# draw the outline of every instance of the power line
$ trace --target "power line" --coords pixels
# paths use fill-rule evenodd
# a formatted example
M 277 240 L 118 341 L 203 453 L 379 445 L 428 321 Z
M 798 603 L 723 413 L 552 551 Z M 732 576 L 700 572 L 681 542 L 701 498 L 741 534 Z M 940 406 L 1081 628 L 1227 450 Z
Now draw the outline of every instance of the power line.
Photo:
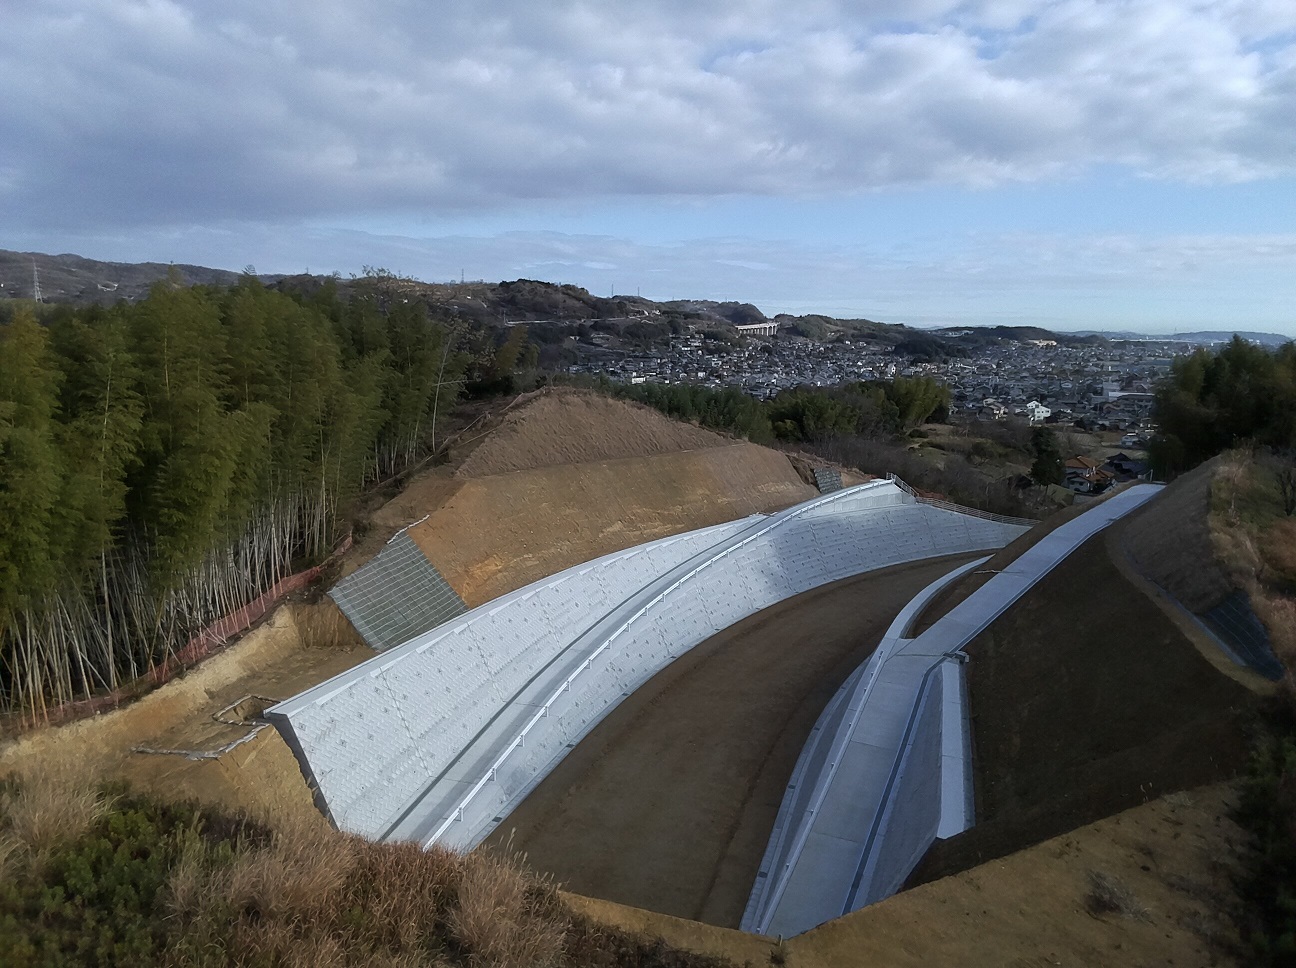
M 42 292 L 40 287 L 38 270 L 35 259 L 32 259 L 33 277 L 33 297 L 35 302 L 39 304 L 43 302 Z

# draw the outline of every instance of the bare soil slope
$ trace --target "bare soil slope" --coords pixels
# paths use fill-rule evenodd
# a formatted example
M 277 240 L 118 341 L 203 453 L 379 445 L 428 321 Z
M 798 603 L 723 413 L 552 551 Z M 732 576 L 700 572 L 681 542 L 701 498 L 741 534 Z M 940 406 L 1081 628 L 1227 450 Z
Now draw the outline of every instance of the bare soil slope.
M 1174 481 L 1140 514 L 1126 526 L 1124 549 L 1138 571 L 1165 590 L 1191 611 L 1200 613 L 1214 607 L 1233 590 L 1233 584 L 1217 560 L 1208 522 L 1211 479 L 1222 461 L 1217 457 Z
M 1121 523 L 1083 545 L 970 645 L 969 683 L 977 777 L 977 826 L 963 835 L 935 845 L 910 883 L 917 883 L 999 857 L 1159 795 L 1232 777 L 1246 763 L 1248 732 L 1259 702 L 1255 692 L 1219 671 L 1144 590 L 1127 581 L 1109 554 L 1120 539 Z
M 458 478 L 473 478 L 549 466 L 577 464 L 654 455 L 722 446 L 730 441 L 710 431 L 669 418 L 649 408 L 614 400 L 592 392 L 570 391 L 550 391 L 506 414 L 501 425 L 469 455 L 456 472 Z
M 749 443 L 723 441 L 723 445 L 702 450 L 532 469 L 465 480 L 428 519 L 410 530 L 410 535 L 471 607 L 562 569 L 649 540 L 761 512 L 777 511 L 815 495 L 818 491 L 801 480 L 784 454 Z
M 694 648 L 626 700 L 576 748 L 506 821 L 494 840 L 527 853 L 530 865 L 550 873 L 569 890 L 681 917 L 737 927 L 788 780 L 811 727 L 839 684 L 870 654 L 896 613 L 922 588 L 972 556 L 957 556 L 904 565 L 835 583 L 758 613 Z

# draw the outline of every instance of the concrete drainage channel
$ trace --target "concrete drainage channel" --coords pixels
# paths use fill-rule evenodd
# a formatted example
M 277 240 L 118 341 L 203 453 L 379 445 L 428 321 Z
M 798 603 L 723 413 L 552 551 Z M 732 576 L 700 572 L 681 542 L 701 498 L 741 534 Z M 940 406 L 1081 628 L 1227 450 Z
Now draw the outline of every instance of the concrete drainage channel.
M 795 768 L 741 924 L 744 931 L 792 936 L 895 893 L 935 840 L 960 833 L 973 825 L 970 741 L 962 649 L 1059 563 L 1093 535 L 1155 495 L 1160 487 L 1142 484 L 1115 495 L 1047 535 L 915 639 L 905 637 L 918 614 L 944 586 L 985 563 L 986 559 L 966 565 L 927 587 L 901 612 L 873 656 L 848 679 L 820 718 Z

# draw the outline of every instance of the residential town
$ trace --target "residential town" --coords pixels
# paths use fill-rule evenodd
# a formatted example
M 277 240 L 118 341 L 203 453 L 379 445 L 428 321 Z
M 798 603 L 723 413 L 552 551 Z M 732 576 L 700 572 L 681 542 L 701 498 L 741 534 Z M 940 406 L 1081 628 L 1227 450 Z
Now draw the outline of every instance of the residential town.
M 1130 341 L 1065 344 L 1050 340 L 1002 343 L 981 347 L 967 356 L 922 363 L 871 341 L 821 342 L 796 336 L 747 336 L 739 326 L 740 338 L 727 343 L 698 333 L 676 336 L 647 350 L 617 347 L 615 338 L 595 333 L 593 345 L 583 346 L 580 361 L 568 367 L 569 372 L 600 375 L 623 382 L 695 383 L 713 387 L 738 386 L 756 398 L 767 399 L 786 389 L 802 385 L 821 386 L 920 375 L 936 378 L 951 387 L 954 412 L 994 419 L 1021 416 L 1033 424 L 1078 423 L 1087 429 L 1118 430 L 1131 434 L 1131 447 L 1150 432 L 1153 389 L 1157 377 L 1169 369 L 1172 355 L 1183 348 L 1166 342 Z

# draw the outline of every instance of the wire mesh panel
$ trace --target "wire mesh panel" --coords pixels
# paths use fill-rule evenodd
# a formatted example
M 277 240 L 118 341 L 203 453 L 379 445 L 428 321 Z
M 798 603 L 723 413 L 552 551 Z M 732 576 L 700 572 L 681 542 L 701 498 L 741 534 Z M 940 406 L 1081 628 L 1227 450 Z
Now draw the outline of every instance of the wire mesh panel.
M 341 581 L 328 593 L 368 644 L 377 651 L 385 651 L 466 612 L 466 605 L 408 535 L 402 532 L 377 556 L 357 571 Z
M 1285 669 L 1273 653 L 1267 631 L 1251 607 L 1248 595 L 1240 590 L 1232 593 L 1219 604 L 1201 615 L 1206 622 L 1244 662 L 1255 671 L 1274 681 L 1281 680 Z
M 816 480 L 816 484 L 820 492 L 824 494 L 844 489 L 840 471 L 833 468 L 814 468 L 813 472 Z

